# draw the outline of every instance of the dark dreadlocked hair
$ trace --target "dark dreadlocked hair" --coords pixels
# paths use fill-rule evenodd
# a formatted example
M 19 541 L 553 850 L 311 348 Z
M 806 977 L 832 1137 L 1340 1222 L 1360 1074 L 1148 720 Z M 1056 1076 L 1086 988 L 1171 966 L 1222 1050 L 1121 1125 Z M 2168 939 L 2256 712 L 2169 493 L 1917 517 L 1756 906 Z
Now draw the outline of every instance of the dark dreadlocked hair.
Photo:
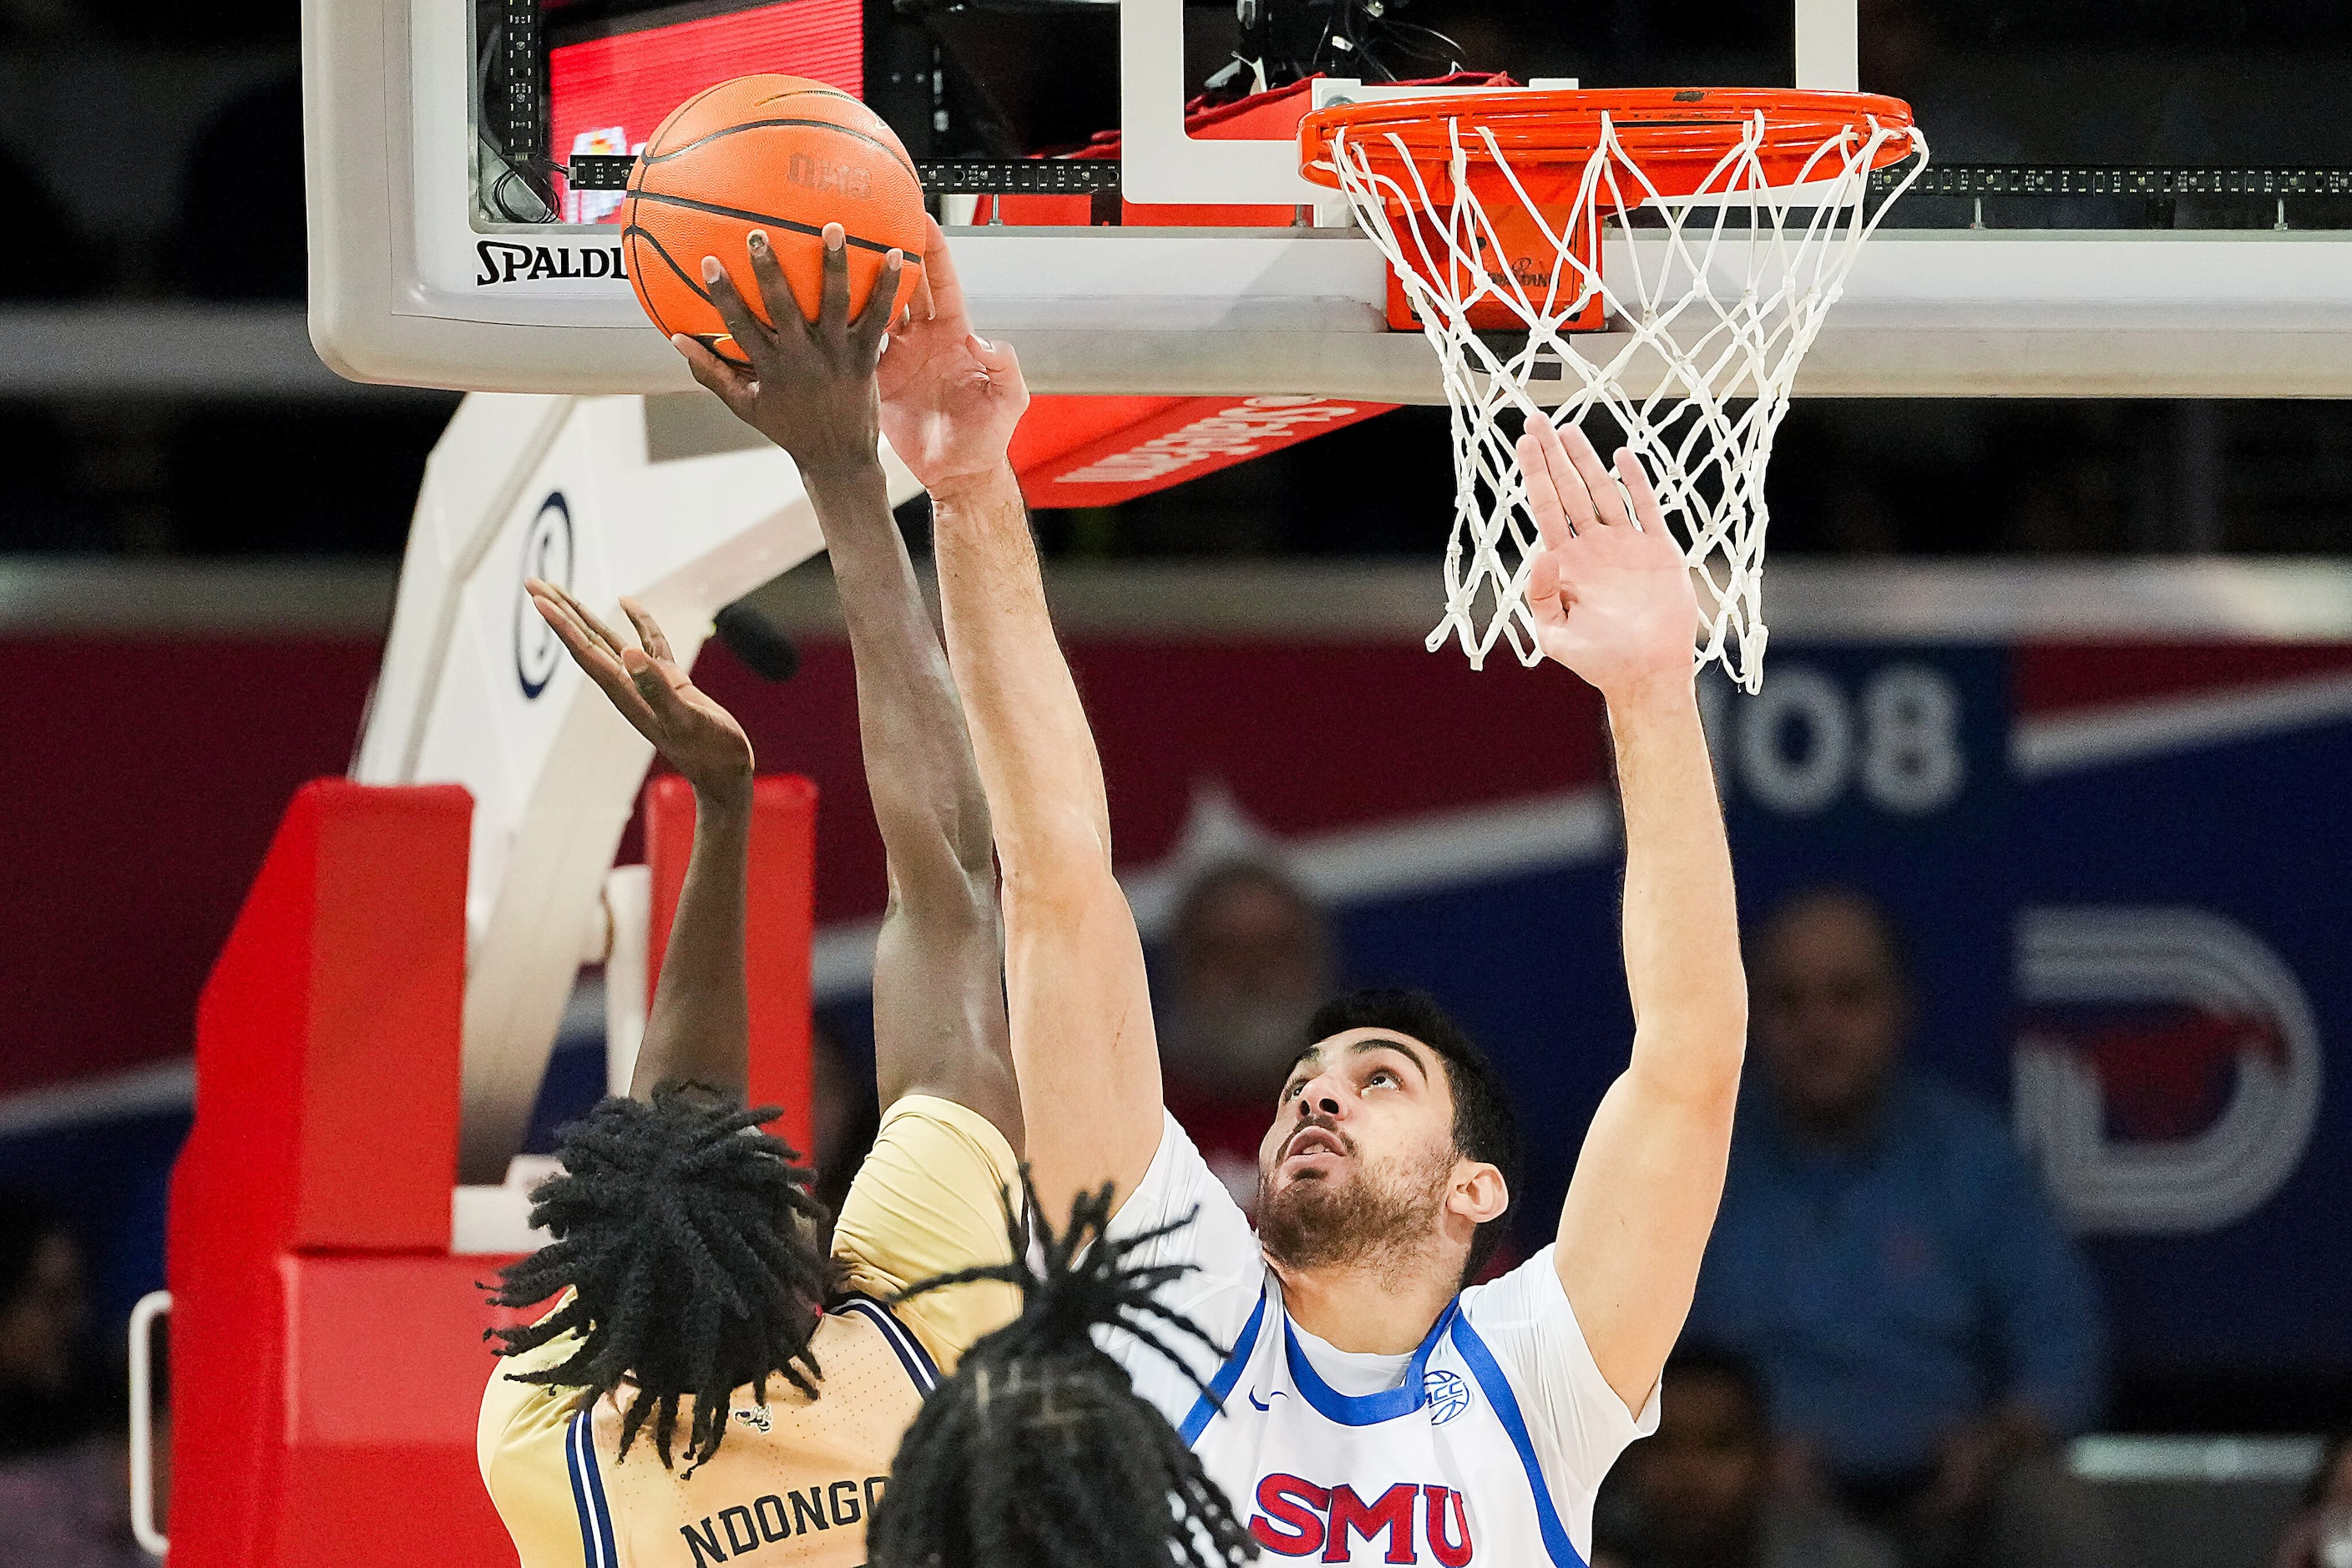
M 811 1173 L 783 1142 L 757 1129 L 780 1111 L 713 1102 L 699 1085 L 657 1089 L 651 1103 L 609 1097 L 558 1135 L 562 1172 L 533 1189 L 531 1221 L 556 1239 L 504 1271 L 489 1300 L 498 1307 L 526 1308 L 571 1289 L 572 1299 L 536 1324 L 489 1331 L 500 1356 L 532 1351 L 568 1332 L 581 1335 L 577 1351 L 555 1367 L 509 1374 L 518 1381 L 580 1389 L 575 1406 L 583 1410 L 626 1382 L 636 1390 L 625 1413 L 620 1455 L 646 1426 L 663 1466 L 671 1468 L 680 1399 L 693 1401 L 686 1453 L 689 1472 L 719 1449 L 734 1389 L 750 1383 L 763 1402 L 772 1374 L 813 1397 L 821 1371 L 809 1346 L 832 1277 L 814 1238 L 824 1211 L 810 1195 Z
M 1038 1221 L 1039 1266 L 1031 1264 L 1026 1227 L 1007 1209 L 1014 1261 L 916 1284 L 898 1299 L 976 1279 L 1008 1281 L 1022 1290 L 1024 1310 L 1013 1322 L 979 1340 L 906 1432 L 868 1528 L 867 1551 L 875 1568 L 1235 1568 L 1255 1562 L 1256 1547 L 1196 1458 L 1161 1415 L 1134 1394 L 1127 1372 L 1094 1342 L 1094 1329 L 1117 1326 L 1202 1382 L 1160 1336 L 1160 1330 L 1223 1352 L 1200 1327 L 1156 1300 L 1160 1289 L 1192 1271 L 1192 1264 L 1137 1266 L 1134 1254 L 1192 1221 L 1190 1217 L 1128 1239 L 1108 1239 L 1112 1186 L 1076 1198 L 1067 1228 L 1057 1236 Z M 1024 1185 L 1032 1215 L 1038 1207 L 1024 1169 Z

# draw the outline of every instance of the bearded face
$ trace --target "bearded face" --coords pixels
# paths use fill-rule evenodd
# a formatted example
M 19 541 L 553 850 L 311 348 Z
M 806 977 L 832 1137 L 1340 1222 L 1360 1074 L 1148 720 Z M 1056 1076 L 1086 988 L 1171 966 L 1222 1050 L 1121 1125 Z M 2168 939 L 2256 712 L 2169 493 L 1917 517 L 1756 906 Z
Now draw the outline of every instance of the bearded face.
M 1417 1139 L 1385 1152 L 1370 1152 L 1330 1118 L 1317 1116 L 1297 1124 L 1270 1166 L 1261 1168 L 1257 1211 L 1260 1245 L 1269 1258 L 1288 1269 L 1363 1268 L 1406 1262 L 1426 1252 L 1451 1186 L 1457 1157 L 1450 1138 Z

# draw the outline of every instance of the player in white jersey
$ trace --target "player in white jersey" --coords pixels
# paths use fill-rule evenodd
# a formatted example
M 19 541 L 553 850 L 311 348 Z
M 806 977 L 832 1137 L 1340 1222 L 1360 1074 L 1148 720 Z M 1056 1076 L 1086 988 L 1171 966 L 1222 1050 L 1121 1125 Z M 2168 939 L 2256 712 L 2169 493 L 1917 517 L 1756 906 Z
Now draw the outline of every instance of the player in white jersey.
M 1036 1185 L 1047 1213 L 1106 1179 L 1126 1195 L 1109 1234 L 1133 1238 L 1198 1209 L 1199 1222 L 1156 1243 L 1163 1260 L 1199 1264 L 1165 1299 L 1234 1348 L 1194 1367 L 1216 1397 L 1115 1337 L 1108 1345 L 1199 1452 L 1254 1533 L 1264 1561 L 1581 1565 L 1589 1553 L 1593 1491 L 1622 1447 L 1652 1426 L 1657 1379 L 1685 1316 L 1723 1180 L 1747 1018 L 1729 860 L 1692 680 L 1696 603 L 1684 563 L 1636 458 L 1621 451 L 1613 476 L 1581 436 L 1536 425 L 1518 450 L 1543 541 L 1528 589 L 1544 651 L 1600 689 L 1609 707 L 1627 838 L 1622 952 L 1636 1022 L 1630 1060 L 1591 1126 L 1552 1244 L 1492 1285 L 1462 1288 L 1509 1198 L 1509 1117 L 1483 1057 L 1426 999 L 1374 994 L 1344 999 L 1326 1035 L 1304 1045 L 1263 1144 L 1256 1234 L 1161 1107 L 1159 1063 L 1139 933 L 1113 875 L 1101 765 L 1049 620 L 1021 496 L 1003 453 L 1026 396 L 1011 351 L 968 335 L 950 259 L 931 252 L 937 318 L 883 355 L 883 385 L 919 366 L 938 395 L 897 409 L 893 445 L 925 457 L 950 658 L 964 700 L 1003 866 L 1012 1037 Z

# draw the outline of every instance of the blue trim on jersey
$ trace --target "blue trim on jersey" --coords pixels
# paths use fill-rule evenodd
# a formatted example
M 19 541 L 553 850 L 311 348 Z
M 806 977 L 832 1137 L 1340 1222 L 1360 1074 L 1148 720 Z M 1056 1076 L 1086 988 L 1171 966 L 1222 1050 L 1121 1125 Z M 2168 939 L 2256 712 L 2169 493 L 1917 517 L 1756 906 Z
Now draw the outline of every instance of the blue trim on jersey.
M 1262 1286 L 1261 1296 L 1234 1346 L 1204 1393 L 1200 1394 L 1179 1429 L 1181 1438 L 1188 1447 L 1195 1444 L 1237 1384 L 1254 1352 L 1261 1331 L 1267 1306 L 1268 1293 Z
M 1495 1357 L 1465 1317 L 1456 1316 L 1452 1333 L 1454 1345 L 1480 1385 L 1517 1452 L 1532 1491 L 1541 1537 L 1555 1568 L 1588 1568 L 1584 1559 L 1577 1552 L 1556 1510 L 1549 1489 L 1534 1452 L 1529 1432 L 1513 1390 Z
M 893 1349 L 919 1392 L 927 1396 L 937 1388 L 940 1377 L 936 1364 L 917 1338 L 880 1302 L 864 1295 L 851 1294 L 837 1301 L 835 1310 L 837 1313 L 859 1318 L 874 1325 Z
M 566 1434 L 567 1464 L 582 1533 L 585 1568 L 619 1568 L 617 1549 L 594 1453 L 591 1412 L 583 1412 L 575 1415 Z
M 1449 1305 L 1413 1353 L 1398 1387 L 1364 1395 L 1346 1395 L 1330 1387 L 1316 1372 L 1298 1341 L 1286 1312 L 1284 1319 L 1285 1349 L 1288 1370 L 1300 1394 L 1318 1413 L 1337 1423 L 1356 1427 L 1375 1425 L 1420 1410 L 1427 1402 L 1425 1367 L 1432 1352 L 1459 1312 L 1458 1300 Z

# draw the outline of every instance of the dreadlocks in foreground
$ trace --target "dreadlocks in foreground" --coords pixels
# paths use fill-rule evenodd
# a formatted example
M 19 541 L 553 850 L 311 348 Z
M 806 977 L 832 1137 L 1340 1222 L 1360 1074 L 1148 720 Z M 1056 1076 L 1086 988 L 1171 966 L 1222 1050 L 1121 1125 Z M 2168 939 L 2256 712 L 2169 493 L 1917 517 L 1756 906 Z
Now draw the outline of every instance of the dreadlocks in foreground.
M 1057 1237 L 1040 1220 L 1043 1268 L 1029 1264 L 1023 1225 L 1008 1215 L 1015 1261 L 942 1277 L 913 1287 L 900 1298 L 978 1279 L 1005 1280 L 1021 1289 L 1024 1307 L 1018 1320 L 980 1340 L 906 1432 L 868 1531 L 869 1560 L 878 1568 L 1236 1568 L 1255 1561 L 1256 1547 L 1196 1458 L 1156 1409 L 1133 1394 L 1127 1372 L 1094 1343 L 1097 1327 L 1118 1327 L 1181 1367 L 1186 1365 L 1159 1335 L 1160 1328 L 1221 1350 L 1190 1320 L 1160 1304 L 1157 1293 L 1193 1266 L 1132 1266 L 1129 1257 L 1188 1221 L 1125 1239 L 1110 1240 L 1111 1185 L 1076 1198 L 1068 1227 Z
M 734 1390 L 748 1384 L 763 1404 L 771 1375 L 814 1398 L 820 1372 L 810 1343 L 828 1287 L 828 1264 L 814 1242 L 821 1213 L 791 1147 L 758 1129 L 780 1111 L 710 1101 L 698 1088 L 660 1089 L 650 1102 L 608 1098 L 561 1135 L 562 1172 L 534 1189 L 531 1222 L 557 1239 L 503 1271 L 493 1304 L 523 1309 L 570 1289 L 574 1294 L 559 1310 L 527 1326 L 493 1330 L 499 1355 L 518 1355 L 576 1332 L 577 1349 L 557 1364 L 511 1374 L 515 1381 L 580 1390 L 574 1407 L 585 1410 L 625 1383 L 634 1387 L 618 1439 L 622 1457 L 650 1419 L 655 1451 L 670 1467 L 681 1397 L 693 1405 L 685 1457 L 692 1468 L 717 1451 Z

